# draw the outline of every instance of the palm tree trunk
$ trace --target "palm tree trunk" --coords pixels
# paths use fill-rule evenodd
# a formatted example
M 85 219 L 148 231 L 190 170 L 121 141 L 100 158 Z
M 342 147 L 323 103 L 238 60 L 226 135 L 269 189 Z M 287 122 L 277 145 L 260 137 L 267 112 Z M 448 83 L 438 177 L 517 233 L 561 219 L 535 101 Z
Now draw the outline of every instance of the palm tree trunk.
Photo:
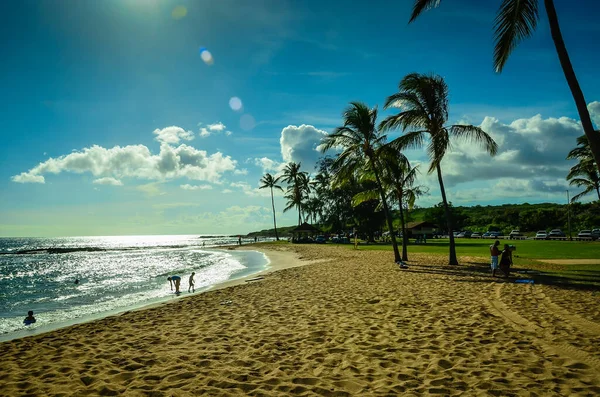
M 440 167 L 439 164 L 436 167 L 440 189 L 446 217 L 450 243 L 449 252 L 449 265 L 458 265 L 456 253 L 455 241 L 453 233 L 453 228 L 451 216 L 450 211 L 447 200 Z
M 578 111 L 584 132 L 589 141 L 590 147 L 598 169 L 600 172 L 600 133 L 594 130 L 585 99 L 572 66 L 561 32 L 558 19 L 553 0 L 546 0 L 544 1 L 552 36 L 559 59 L 564 74 L 570 89 Z
M 380 179 L 379 174 L 372 158 L 369 158 L 370 163 L 375 175 L 378 188 L 381 198 L 383 206 L 384 212 L 388 225 L 393 247 L 395 262 L 399 262 L 401 259 L 393 227 L 393 224 L 391 216 L 385 197 L 385 193 Z
M 398 196 L 400 215 L 401 226 L 402 232 L 402 260 L 404 261 L 408 261 L 407 250 L 407 235 L 405 225 L 405 221 L 403 207 L 402 198 L 402 194 L 403 193 L 399 192 Z
M 274 228 L 276 236 L 276 240 L 279 241 L 278 232 L 277 233 L 276 222 L 276 218 L 274 202 L 273 189 L 271 185 L 271 192 L 272 204 L 274 223 Z

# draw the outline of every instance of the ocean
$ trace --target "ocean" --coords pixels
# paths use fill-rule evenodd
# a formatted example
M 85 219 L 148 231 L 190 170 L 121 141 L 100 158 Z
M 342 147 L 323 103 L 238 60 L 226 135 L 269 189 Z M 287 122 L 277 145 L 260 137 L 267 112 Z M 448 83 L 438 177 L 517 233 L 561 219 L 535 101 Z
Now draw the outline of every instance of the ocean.
M 181 236 L 120 236 L 98 237 L 26 238 L 0 238 L 0 340 L 7 340 L 42 332 L 176 298 L 167 281 L 168 276 L 177 275 L 181 277 L 181 296 L 188 296 L 188 280 L 191 273 L 195 272 L 195 293 L 205 291 L 224 281 L 240 278 L 263 270 L 268 264 L 268 257 L 256 251 L 221 250 L 213 247 L 237 244 L 237 237 L 185 235 Z M 34 311 L 37 322 L 29 326 L 22 324 L 29 310 Z

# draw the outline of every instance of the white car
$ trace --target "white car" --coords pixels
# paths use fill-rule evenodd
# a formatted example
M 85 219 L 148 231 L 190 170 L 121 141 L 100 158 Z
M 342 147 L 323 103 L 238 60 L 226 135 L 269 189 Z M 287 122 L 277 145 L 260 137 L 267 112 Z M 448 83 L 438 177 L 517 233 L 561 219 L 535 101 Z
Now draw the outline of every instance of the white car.
M 542 230 L 536 233 L 535 239 L 537 240 L 544 239 L 544 240 L 547 239 L 548 235 L 546 231 Z
M 522 235 L 519 230 L 512 230 L 509 235 L 509 239 L 513 239 L 522 237 Z
M 593 239 L 592 231 L 590 230 L 581 230 L 578 234 L 578 236 L 577 237 L 581 239 Z

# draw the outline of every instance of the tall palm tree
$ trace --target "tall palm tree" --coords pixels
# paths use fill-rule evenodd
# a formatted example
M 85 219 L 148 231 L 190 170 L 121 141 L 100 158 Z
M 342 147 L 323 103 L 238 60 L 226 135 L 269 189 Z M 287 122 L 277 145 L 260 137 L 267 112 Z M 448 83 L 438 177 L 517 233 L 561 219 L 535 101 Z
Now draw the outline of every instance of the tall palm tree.
M 306 172 L 300 171 L 301 163 L 290 162 L 285 167 L 281 179 L 288 184 L 287 193 L 285 197 L 288 199 L 288 205 L 291 201 L 293 206 L 289 206 L 283 211 L 285 212 L 294 207 L 296 207 L 298 211 L 298 225 L 302 224 L 302 206 L 305 196 L 307 186 L 309 181 L 307 181 L 308 174 Z
M 372 171 L 375 177 L 388 227 L 392 239 L 395 261 L 400 261 L 401 259 L 394 233 L 392 218 L 386 201 L 385 194 L 381 180 L 376 152 L 385 142 L 386 136 L 379 131 L 376 124 L 378 112 L 376 108 L 371 109 L 363 103 L 357 102 L 351 102 L 349 107 L 343 113 L 344 124 L 336 129 L 322 140 L 323 150 L 328 150 L 334 147 L 340 147 L 344 150 L 339 154 L 334 163 L 336 176 L 346 180 L 352 173 L 366 169 Z
M 446 125 L 448 117 L 448 88 L 442 77 L 434 75 L 426 75 L 414 73 L 404 77 L 399 85 L 399 91 L 386 99 L 385 109 L 401 107 L 401 112 L 396 115 L 389 116 L 381 123 L 380 128 L 384 131 L 391 129 L 400 128 L 406 133 L 388 144 L 398 150 L 413 147 L 420 147 L 424 145 L 426 136 L 430 137 L 427 150 L 430 160 L 429 174 L 436 170 L 445 213 L 450 241 L 449 256 L 449 265 L 458 265 L 453 232 L 452 220 L 442 177 L 441 162 L 450 146 L 450 137 L 452 136 L 482 144 L 486 151 L 493 155 L 497 153 L 497 144 L 488 134 L 478 127 L 470 125 Z
M 282 186 L 278 185 L 279 177 L 275 178 L 269 173 L 267 173 L 260 179 L 261 185 L 258 189 L 270 188 L 272 201 L 272 205 L 274 222 L 274 228 L 276 236 L 276 240 L 279 241 L 278 233 L 276 226 L 276 216 L 275 212 L 274 199 L 273 190 L 274 188 L 283 191 Z
M 571 186 L 582 187 L 584 190 L 572 198 L 572 201 L 577 201 L 582 197 L 594 191 L 596 191 L 599 201 L 600 199 L 600 172 L 598 172 L 594 159 L 592 156 L 588 140 L 585 134 L 577 138 L 577 147 L 571 150 L 567 157 L 568 160 L 577 159 L 578 163 L 571 168 L 569 173 L 566 178 Z
M 511 53 L 522 40 L 532 35 L 536 28 L 539 17 L 539 0 L 502 0 L 494 22 L 495 35 L 494 64 L 496 72 L 501 72 Z M 563 39 L 556 11 L 553 0 L 544 0 L 545 9 L 549 23 L 551 34 L 560 63 L 578 111 L 584 132 L 590 143 L 591 150 L 596 163 L 596 167 L 600 172 L 600 131 L 595 131 L 590 117 L 585 98 L 579 84 Z M 415 0 L 410 22 L 414 21 L 424 10 L 439 6 L 442 0 Z

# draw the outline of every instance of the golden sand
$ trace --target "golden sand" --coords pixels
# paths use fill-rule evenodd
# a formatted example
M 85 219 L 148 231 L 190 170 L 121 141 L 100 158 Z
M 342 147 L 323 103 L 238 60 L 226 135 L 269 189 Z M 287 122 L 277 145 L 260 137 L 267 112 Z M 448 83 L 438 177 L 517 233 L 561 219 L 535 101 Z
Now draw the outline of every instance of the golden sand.
M 482 272 L 486 261 L 463 258 L 464 266 L 446 267 L 444 258 L 413 255 L 410 268 L 402 271 L 393 262 L 391 252 L 355 251 L 343 246 L 303 246 L 279 245 L 265 251 L 279 267 L 301 264 L 298 260 L 317 261 L 307 266 L 265 272 L 262 279 L 184 298 L 168 304 L 0 344 L 0 396 L 31 395 L 231 396 L 242 395 L 267 396 L 408 396 L 412 395 L 583 396 L 600 395 L 600 298 L 597 291 L 566 290 L 548 286 L 510 283 Z

